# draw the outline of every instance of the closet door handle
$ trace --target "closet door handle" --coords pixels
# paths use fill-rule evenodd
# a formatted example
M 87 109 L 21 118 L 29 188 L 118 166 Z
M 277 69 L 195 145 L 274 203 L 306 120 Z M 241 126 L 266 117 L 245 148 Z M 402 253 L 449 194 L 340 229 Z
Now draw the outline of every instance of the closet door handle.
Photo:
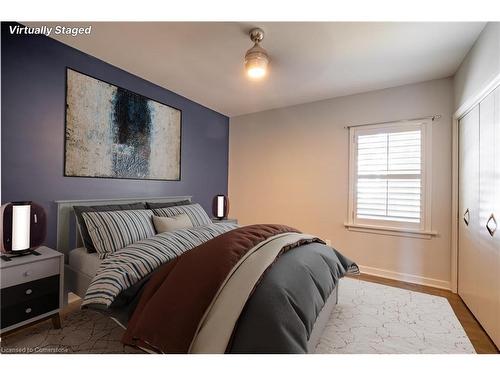
M 470 216 L 468 207 L 463 214 L 463 219 L 467 227 L 469 224 Z
M 495 232 L 496 232 L 497 226 L 497 222 L 495 218 L 493 213 L 492 213 L 489 218 L 486 224 L 486 228 L 491 236 L 493 237 Z

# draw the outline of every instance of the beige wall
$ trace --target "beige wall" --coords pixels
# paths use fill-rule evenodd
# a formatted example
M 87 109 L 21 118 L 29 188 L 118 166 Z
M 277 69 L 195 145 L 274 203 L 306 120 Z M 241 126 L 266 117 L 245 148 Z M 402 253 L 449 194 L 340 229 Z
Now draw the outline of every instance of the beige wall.
M 231 118 L 230 125 L 229 178 L 230 216 L 238 218 L 241 224 L 262 223 L 284 223 L 331 240 L 333 246 L 363 266 L 372 267 L 371 271 L 391 277 L 403 277 L 407 279 L 448 288 L 450 276 L 451 149 L 451 118 L 453 107 L 453 88 L 451 79 L 438 80 L 273 110 Z M 432 229 L 438 232 L 439 236 L 430 240 L 354 232 L 348 231 L 343 225 L 346 220 L 348 200 L 348 135 L 344 125 L 411 118 L 441 113 L 442 118 L 433 124 L 432 201 Z
M 458 109 L 467 100 L 474 96 L 496 77 L 500 72 L 500 22 L 491 22 L 486 25 L 473 47 L 469 52 L 460 66 L 454 78 L 455 104 L 455 109 Z

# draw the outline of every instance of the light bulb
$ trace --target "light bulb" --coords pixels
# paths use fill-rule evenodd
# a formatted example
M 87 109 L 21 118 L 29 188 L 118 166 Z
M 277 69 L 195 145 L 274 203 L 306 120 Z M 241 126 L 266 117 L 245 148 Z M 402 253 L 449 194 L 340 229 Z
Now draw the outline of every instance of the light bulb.
M 263 62 L 259 60 L 254 60 L 256 61 L 251 61 L 246 64 L 246 68 L 247 74 L 250 78 L 254 79 L 258 79 L 263 77 L 266 75 L 267 69 L 267 63 L 263 63 Z

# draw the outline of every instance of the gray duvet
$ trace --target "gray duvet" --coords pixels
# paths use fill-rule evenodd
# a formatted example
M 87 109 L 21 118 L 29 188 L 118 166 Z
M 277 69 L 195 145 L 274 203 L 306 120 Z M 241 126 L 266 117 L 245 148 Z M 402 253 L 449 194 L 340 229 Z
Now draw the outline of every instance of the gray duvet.
M 266 272 L 241 314 L 231 342 L 227 350 L 230 353 L 307 353 L 307 342 L 311 334 L 315 322 L 327 299 L 338 284 L 339 279 L 349 271 L 358 272 L 357 266 L 338 252 L 330 247 L 319 243 L 311 243 L 291 250 L 282 255 Z

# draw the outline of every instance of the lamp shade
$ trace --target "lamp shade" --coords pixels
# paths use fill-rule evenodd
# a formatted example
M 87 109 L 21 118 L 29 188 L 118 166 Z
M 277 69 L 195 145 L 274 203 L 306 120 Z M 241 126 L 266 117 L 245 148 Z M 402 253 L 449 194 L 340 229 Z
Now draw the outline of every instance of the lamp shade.
M 28 251 L 43 244 L 46 234 L 46 217 L 45 210 L 39 205 L 30 201 L 21 201 L 6 204 L 1 207 L 0 242 L 2 252 L 13 253 L 20 253 Z
M 228 213 L 229 209 L 229 201 L 227 197 L 224 195 L 220 194 L 215 196 L 213 200 L 212 211 L 214 217 L 218 219 L 223 219 L 227 218 Z
M 267 72 L 268 61 L 269 62 L 268 56 L 266 51 L 256 43 L 250 50 L 248 50 L 245 56 L 245 68 L 248 76 L 253 79 L 258 79 L 264 77 Z

